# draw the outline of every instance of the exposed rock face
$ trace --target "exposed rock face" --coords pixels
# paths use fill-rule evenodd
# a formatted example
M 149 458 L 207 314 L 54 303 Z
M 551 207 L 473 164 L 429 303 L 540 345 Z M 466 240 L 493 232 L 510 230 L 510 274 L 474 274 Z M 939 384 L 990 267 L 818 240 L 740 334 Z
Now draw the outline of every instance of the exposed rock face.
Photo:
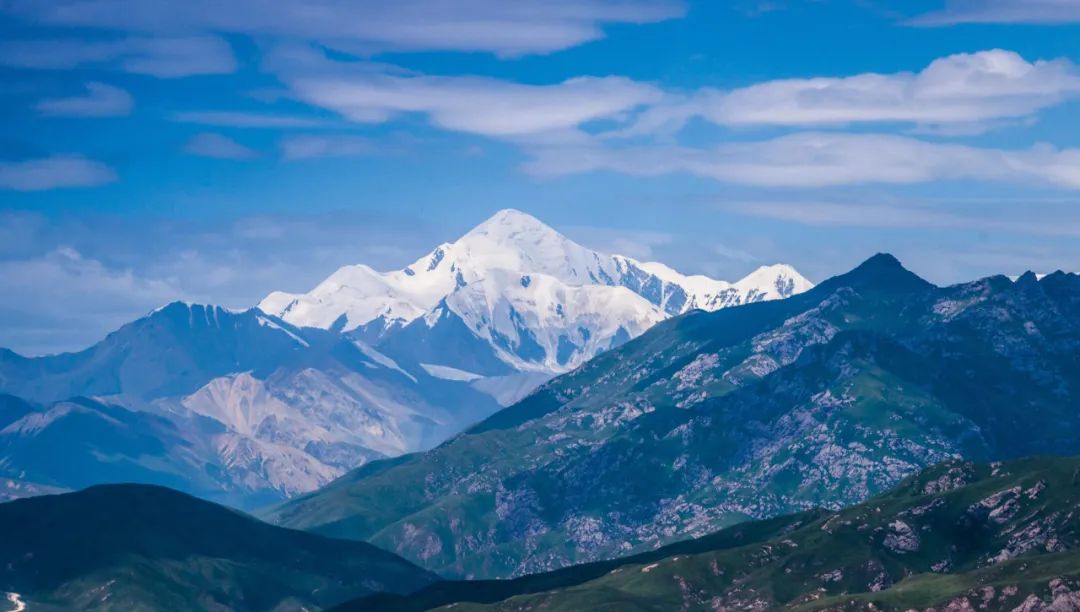
M 901 554 L 908 552 L 913 552 L 919 550 L 919 539 L 917 535 L 908 524 L 901 520 L 897 519 L 888 525 L 888 531 L 883 543 L 886 548 L 896 553 Z

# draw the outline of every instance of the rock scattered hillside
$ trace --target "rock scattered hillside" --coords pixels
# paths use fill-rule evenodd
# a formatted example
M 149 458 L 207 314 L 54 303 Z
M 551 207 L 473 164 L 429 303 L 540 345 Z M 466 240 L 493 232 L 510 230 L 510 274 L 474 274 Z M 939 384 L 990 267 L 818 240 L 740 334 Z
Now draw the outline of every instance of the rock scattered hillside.
M 1080 598 L 1080 460 L 1073 458 L 1044 458 L 981 465 L 966 461 L 949 461 L 911 477 L 887 493 L 838 512 L 812 511 L 765 521 L 745 523 L 696 540 L 682 542 L 629 558 L 584 565 L 508 581 L 437 583 L 409 597 L 382 596 L 356 601 L 340 610 L 396 610 L 585 610 L 615 606 L 619 610 L 1012 610 L 1025 612 L 1078 609 Z
M 1080 277 L 1059 273 L 1041 279 L 996 277 L 940 289 L 908 272 L 892 256 L 878 255 L 851 272 L 789 299 L 685 315 L 658 325 L 638 339 L 601 356 L 430 452 L 362 467 L 319 491 L 276 508 L 268 516 L 282 524 L 376 543 L 443 575 L 480 578 L 515 576 L 644 551 L 750 519 L 760 519 L 818 507 L 835 509 L 863 501 L 924 467 L 958 456 L 987 462 L 1042 453 L 1080 454 Z

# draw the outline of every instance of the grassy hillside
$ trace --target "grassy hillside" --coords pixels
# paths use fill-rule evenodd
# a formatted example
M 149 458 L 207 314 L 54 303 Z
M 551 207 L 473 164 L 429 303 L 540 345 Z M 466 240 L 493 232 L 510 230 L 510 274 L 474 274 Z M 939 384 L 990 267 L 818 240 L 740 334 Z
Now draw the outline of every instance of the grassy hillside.
M 36 610 L 43 606 L 103 610 L 313 610 L 377 591 L 409 592 L 432 582 L 437 577 L 385 551 L 365 543 L 342 541 L 268 525 L 244 514 L 161 487 L 140 485 L 97 486 L 75 493 L 22 499 L 0 505 L 0 592 L 16 592 Z
M 372 597 L 343 606 L 341 610 L 424 610 L 431 609 L 476 610 L 639 610 L 788 609 L 807 610 L 920 609 L 953 605 L 955 609 L 1011 609 L 1026 602 L 1032 611 L 1055 600 L 1066 609 L 1076 609 L 1080 596 L 1080 458 L 1038 458 L 988 465 L 954 461 L 933 467 L 862 504 L 837 512 L 814 512 L 736 526 L 702 538 L 672 545 L 646 554 L 505 581 L 438 583 L 407 597 Z
M 995 277 L 955 287 L 935 288 L 884 255 L 791 299 L 686 315 L 660 324 L 641 337 L 542 387 L 536 394 L 431 451 L 360 468 L 317 492 L 289 501 L 266 515 L 275 523 L 337 537 L 369 541 L 449 578 L 509 578 L 651 550 L 678 540 L 707 534 L 744 520 L 766 518 L 821 507 L 836 509 L 860 502 L 926 467 L 954 457 L 986 462 L 1040 454 L 1080 454 L 1080 323 L 1080 276 L 1057 273 L 1041 279 Z

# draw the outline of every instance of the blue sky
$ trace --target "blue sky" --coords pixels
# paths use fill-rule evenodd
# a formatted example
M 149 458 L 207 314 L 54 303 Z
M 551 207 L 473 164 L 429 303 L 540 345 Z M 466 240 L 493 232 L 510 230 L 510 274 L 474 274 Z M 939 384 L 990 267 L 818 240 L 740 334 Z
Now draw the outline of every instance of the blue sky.
M 159 304 L 177 298 L 247 307 L 272 290 L 302 291 L 347 262 L 397 268 L 507 206 L 528 211 L 588 246 L 666 262 L 682 270 L 733 279 L 765 263 L 790 262 L 815 281 L 845 270 L 876 251 L 892 251 L 918 272 L 940 284 L 1023 270 L 1080 269 L 1080 0 L 1015 0 L 883 2 L 868 0 L 681 2 L 674 0 L 459 0 L 338 1 L 7 0 L 0 7 L 0 270 L 0 344 L 30 354 L 79 348 Z

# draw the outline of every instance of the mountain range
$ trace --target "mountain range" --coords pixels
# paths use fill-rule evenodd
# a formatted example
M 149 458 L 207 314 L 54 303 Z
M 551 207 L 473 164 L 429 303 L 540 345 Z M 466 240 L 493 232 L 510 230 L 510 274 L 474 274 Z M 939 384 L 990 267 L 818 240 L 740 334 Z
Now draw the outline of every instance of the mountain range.
M 853 270 L 794 297 L 711 312 L 696 311 L 659 323 L 643 335 L 542 386 L 535 393 L 428 452 L 373 463 L 349 473 L 316 492 L 293 499 L 265 514 L 271 521 L 328 535 L 370 541 L 446 577 L 497 578 L 516 576 L 651 550 L 682 538 L 707 534 L 732 524 L 818 508 L 836 509 L 860 502 L 926 466 L 954 458 L 994 461 L 1038 454 L 1080 454 L 1080 295 L 1080 276 L 1058 272 L 1039 279 L 1031 272 L 1015 280 L 1000 276 L 949 287 L 936 287 L 907 270 L 893 256 L 877 255 Z
M 315 488 L 346 470 L 373 459 L 431 446 L 498 408 L 491 398 L 465 386 L 418 372 L 411 375 L 367 345 L 321 330 L 295 328 L 256 309 L 236 313 L 219 307 L 173 303 L 117 330 L 97 345 L 79 353 L 28 359 L 9 353 L 0 356 L 0 388 L 10 395 L 3 404 L 8 421 L 0 431 L 0 472 L 19 485 L 6 488 L 9 493 L 24 487 L 76 489 L 94 484 L 120 481 L 165 484 L 214 500 L 250 508 Z
M 1080 447 L 1080 275 L 998 276 L 947 287 L 934 286 L 882 253 L 851 271 L 786 298 L 668 316 L 503 409 L 470 378 L 446 375 L 447 364 L 405 360 L 387 342 L 425 319 L 383 325 L 378 333 L 336 320 L 329 328 L 298 325 L 257 308 L 240 312 L 183 304 L 171 304 L 117 331 L 87 352 L 34 359 L 4 354 L 0 379 L 13 394 L 0 397 L 0 463 L 8 496 L 36 496 L 0 505 L 0 588 L 14 606 L 120 609 L 274 609 L 409 610 L 750 609 L 845 610 L 974 609 L 1054 610 L 1080 607 L 1079 461 Z M 156 484 L 251 502 L 277 498 L 278 475 L 314 480 L 333 476 L 303 471 L 355 453 L 368 452 L 360 467 L 257 514 L 267 522 Z M 389 458 L 374 446 L 406 438 L 430 449 Z M 368 412 L 330 401 L 335 387 L 378 408 Z M 229 439 L 267 444 L 256 451 L 237 444 L 234 460 L 213 462 Z M 101 479 L 149 484 L 92 486 Z M 451 436 L 449 422 L 474 424 Z M 397 429 L 376 427 L 389 414 Z
M 455 242 L 443 244 L 404 269 L 382 274 L 362 265 L 342 267 L 307 294 L 272 293 L 259 304 L 260 309 L 296 326 L 338 330 L 366 341 L 393 358 L 418 362 L 431 374 L 476 382 L 479 389 L 495 389 L 515 380 L 538 381 L 576 368 L 596 355 L 637 336 L 660 320 L 696 309 L 709 310 L 766 300 L 785 298 L 809 289 L 813 285 L 788 265 L 763 266 L 735 284 L 700 276 L 685 276 L 664 265 L 590 250 L 568 239 L 530 215 L 509 209 L 500 211 Z M 539 383 L 510 385 L 517 392 L 496 394 L 505 404 L 518 400 Z
M 168 304 L 124 326 L 85 351 L 29 358 L 0 348 L 0 447 L 0 499 L 122 481 L 167 485 L 215 501 L 251 509 L 312 490 L 369 461 L 430 448 L 531 392 L 537 385 L 635 337 L 662 320 L 694 308 L 716 308 L 789 296 L 811 286 L 789 266 L 765 267 L 736 284 L 680 274 L 665 266 L 588 250 L 523 212 L 503 210 L 455 242 L 443 245 L 405 269 L 383 274 L 364 266 L 345 266 L 306 295 L 271 294 L 256 308 L 239 310 L 180 302 Z
M 761 521 L 747 521 L 695 539 L 682 540 L 651 551 L 508 580 L 446 581 L 374 546 L 270 526 L 242 513 L 158 486 L 105 484 L 74 493 L 43 496 L 0 504 L 0 588 L 11 609 L 183 610 L 313 610 L 411 612 L 425 610 L 573 611 L 587 609 L 652 610 L 1016 610 L 1038 612 L 1076 609 L 1080 602 L 1080 529 L 1074 515 L 1080 510 L 1080 458 L 1042 457 L 984 464 L 952 459 L 910 476 L 885 493 L 839 511 L 815 509 Z

